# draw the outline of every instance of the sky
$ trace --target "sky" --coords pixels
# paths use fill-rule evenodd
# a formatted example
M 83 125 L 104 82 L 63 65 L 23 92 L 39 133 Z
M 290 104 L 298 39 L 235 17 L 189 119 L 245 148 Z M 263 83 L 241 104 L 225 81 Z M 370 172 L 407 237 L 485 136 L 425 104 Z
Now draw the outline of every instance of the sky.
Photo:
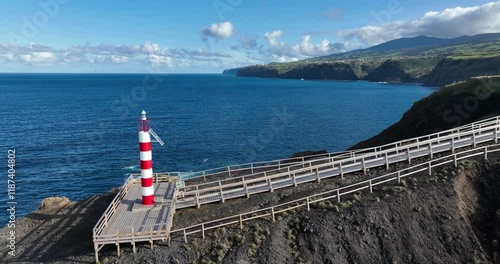
M 139 0 L 20 0 L 16 1 L 0 0 L 0 72 L 55 72 L 130 73 L 156 72 L 167 73 L 219 73 L 224 69 L 256 64 L 293 61 L 368 47 L 402 37 L 412 37 L 422 35 L 447 38 L 485 33 L 500 32 L 500 1 L 462 0 L 364 0 L 339 1 L 259 0 L 211 0 L 189 1 L 173 0 L 167 1 Z

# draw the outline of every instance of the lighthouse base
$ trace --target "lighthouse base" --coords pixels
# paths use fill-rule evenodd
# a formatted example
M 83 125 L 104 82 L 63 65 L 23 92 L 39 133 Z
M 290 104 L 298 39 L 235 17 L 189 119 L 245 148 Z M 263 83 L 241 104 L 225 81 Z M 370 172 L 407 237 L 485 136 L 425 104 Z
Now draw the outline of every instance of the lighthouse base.
M 141 199 L 136 199 L 132 206 L 131 211 L 135 212 L 136 211 L 142 211 L 155 209 L 159 209 L 161 208 L 161 204 L 160 203 L 156 203 L 149 205 L 143 205 Z

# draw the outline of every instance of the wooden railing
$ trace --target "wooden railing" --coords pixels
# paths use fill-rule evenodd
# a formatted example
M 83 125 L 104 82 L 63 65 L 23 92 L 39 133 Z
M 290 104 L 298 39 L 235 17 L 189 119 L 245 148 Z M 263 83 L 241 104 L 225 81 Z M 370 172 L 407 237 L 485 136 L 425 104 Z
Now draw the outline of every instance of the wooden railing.
M 125 242 L 151 241 L 159 239 L 171 238 L 172 234 L 181 233 L 186 241 L 188 235 L 200 233 L 205 237 L 205 231 L 228 225 L 239 224 L 241 228 L 244 222 L 254 219 L 271 216 L 274 221 L 276 214 L 303 207 L 310 209 L 310 205 L 328 199 L 336 199 L 340 202 L 342 196 L 369 189 L 371 193 L 374 186 L 396 181 L 400 182 L 402 178 L 427 170 L 430 174 L 433 168 L 445 165 L 453 162 L 457 167 L 457 161 L 484 154 L 486 158 L 489 153 L 500 151 L 497 144 L 490 146 L 477 148 L 477 144 L 482 143 L 477 137 L 493 131 L 494 143 L 498 143 L 499 117 L 495 117 L 450 130 L 419 137 L 400 141 L 378 147 L 335 153 L 322 154 L 305 157 L 301 157 L 299 162 L 291 165 L 299 165 L 304 168 L 292 170 L 287 162 L 297 158 L 277 160 L 275 165 L 270 165 L 265 162 L 237 165 L 202 171 L 202 174 L 206 177 L 220 173 L 215 170 L 227 168 L 228 175 L 237 170 L 248 170 L 248 168 L 239 168 L 238 166 L 250 166 L 250 168 L 266 168 L 287 166 L 287 172 L 281 173 L 277 170 L 267 170 L 263 174 L 268 184 L 273 180 L 285 177 L 294 177 L 298 173 L 316 172 L 319 181 L 319 172 L 334 169 L 337 165 L 342 176 L 342 168 L 361 161 L 365 172 L 368 167 L 364 162 L 369 162 L 368 158 L 385 158 L 386 164 L 390 155 L 400 155 L 403 151 L 407 156 L 409 163 L 413 157 L 412 152 L 428 149 L 432 160 L 433 148 L 443 144 L 450 144 L 453 154 L 416 165 L 405 169 L 329 191 L 316 194 L 274 206 L 207 222 L 170 231 L 165 231 L 171 227 L 172 221 L 151 225 L 146 225 L 139 227 L 142 231 L 135 230 L 131 227 L 126 227 L 130 232 L 121 232 L 117 229 L 116 234 L 105 235 L 101 234 L 110 219 L 123 198 L 134 183 L 140 181 L 139 174 L 134 174 L 129 176 L 126 182 L 119 191 L 96 224 L 93 229 L 95 251 L 97 260 L 99 250 L 106 244 L 117 244 Z M 473 149 L 455 153 L 455 143 L 467 136 L 471 136 Z M 170 177 L 181 176 L 181 173 L 157 173 L 153 175 L 156 182 L 169 181 Z M 167 217 L 171 220 L 175 209 L 175 193 L 171 203 L 172 209 Z M 200 196 L 200 184 L 182 189 L 184 193 L 190 188 L 196 188 L 195 194 Z M 249 182 L 243 177 L 235 177 L 230 180 L 239 179 L 245 184 Z M 341 160 L 334 160 L 333 155 L 344 158 Z M 223 182 L 218 181 L 219 189 Z M 256 177 L 255 182 L 262 180 Z M 155 228 L 159 226 L 165 226 L 165 228 Z M 277 173 L 276 175 L 267 175 Z
M 343 156 L 352 156 L 354 152 L 350 151 L 343 151 L 341 152 L 337 152 L 318 154 L 314 155 L 290 158 L 276 160 L 264 161 L 249 163 L 233 165 L 205 170 L 201 171 L 189 172 L 160 172 L 163 174 L 175 177 L 182 177 L 186 181 L 202 178 L 206 179 L 210 177 L 222 174 L 226 174 L 231 177 L 234 173 L 242 171 L 246 171 L 250 170 L 252 174 L 257 170 L 262 170 L 262 169 L 279 167 L 280 168 L 296 164 L 301 164 L 307 161 L 322 157 L 334 157 L 342 155 Z M 132 175 L 138 175 L 137 173 Z
M 448 148 L 439 152 L 450 150 L 454 151 L 456 145 L 459 141 L 469 137 L 472 139 L 470 144 L 474 147 L 478 144 L 484 142 L 477 138 L 489 133 L 493 133 L 493 138 L 485 141 L 494 140 L 496 144 L 498 141 L 497 135 L 500 127 L 495 121 L 492 125 L 469 131 L 463 130 L 460 132 L 440 137 L 438 141 L 434 139 L 419 142 L 378 151 L 340 160 L 326 159 L 311 161 L 302 165 L 297 165 L 300 167 L 292 170 L 289 166 L 287 171 L 283 172 L 279 169 L 239 177 L 235 177 L 201 184 L 182 187 L 178 189 L 184 199 L 187 196 L 199 196 L 205 193 L 215 191 L 221 191 L 225 188 L 241 186 L 259 182 L 266 182 L 285 177 L 290 177 L 302 173 L 306 173 L 315 171 L 318 173 L 324 173 L 338 167 L 342 172 L 342 168 L 354 164 L 362 163 L 362 170 L 365 171 L 371 167 L 364 165 L 374 159 L 385 158 L 387 167 L 390 164 L 389 159 L 391 155 L 407 155 L 408 161 L 425 155 L 412 155 L 412 153 L 419 152 L 423 149 L 428 149 L 428 153 L 431 157 L 439 151 L 432 152 L 438 145 L 447 143 L 452 145 Z M 313 163 L 320 163 L 314 166 Z M 310 166 L 302 166 L 306 164 Z
M 381 150 L 389 148 L 399 147 L 410 144 L 433 139 L 438 142 L 441 137 L 451 134 L 474 130 L 483 128 L 483 127 L 495 124 L 500 124 L 500 116 L 496 116 L 491 118 L 486 119 L 451 129 L 423 136 L 406 139 L 387 144 L 380 146 L 369 148 L 359 149 L 348 151 L 335 152 L 308 156 L 296 158 L 290 158 L 267 161 L 239 164 L 188 173 L 190 175 L 188 180 L 203 177 L 205 178 L 211 176 L 226 173 L 231 177 L 231 173 L 250 169 L 253 174 L 253 170 L 258 169 L 274 167 L 283 165 L 285 166 L 289 163 L 302 163 L 326 156 L 329 158 L 340 155 L 354 157 L 357 155 L 369 152 L 381 151 Z M 166 172 L 164 173 L 176 177 L 184 175 L 188 172 Z
M 440 167 L 448 164 L 452 164 L 456 167 L 458 161 L 483 155 L 486 159 L 489 153 L 500 152 L 500 144 L 497 144 L 489 146 L 476 148 L 459 152 L 416 165 L 394 172 L 339 188 L 305 197 L 273 206 L 227 217 L 205 222 L 187 227 L 176 229 L 170 232 L 171 236 L 180 232 L 184 239 L 187 243 L 187 236 L 194 234 L 201 233 L 202 237 L 205 238 L 205 232 L 209 230 L 236 224 L 243 228 L 243 223 L 255 219 L 269 217 L 274 221 L 277 214 L 303 207 L 305 207 L 310 211 L 310 205 L 321 201 L 335 199 L 339 204 L 342 200 L 341 197 L 350 194 L 366 190 L 373 192 L 373 187 L 395 181 L 399 184 L 403 178 L 422 172 L 427 171 L 430 176 L 433 168 Z
M 123 198 L 126 194 L 132 185 L 132 184 L 140 182 L 140 178 L 135 175 L 130 175 L 127 179 L 125 183 L 116 195 L 101 217 L 97 222 L 93 229 L 94 240 L 97 235 L 100 235 L 102 231 L 107 224 L 109 220 L 114 213 L 116 209 L 120 204 Z M 154 182 L 162 182 L 170 180 L 170 176 L 166 175 L 162 175 L 156 172 L 153 176 Z
M 130 187 L 133 183 L 133 177 L 129 176 L 126 181 L 126 182 L 119 191 L 105 211 L 94 227 L 93 230 L 94 240 L 96 235 L 100 234 L 108 222 L 108 221 L 120 203 L 122 199 L 126 194 Z
M 168 239 L 170 234 L 170 229 L 172 226 L 172 222 L 173 216 L 175 212 L 175 199 L 172 199 L 169 205 L 168 205 L 170 209 L 166 217 L 167 221 L 165 223 L 161 223 L 144 225 L 139 226 L 135 229 L 131 226 L 127 226 L 122 228 L 116 229 L 116 232 L 111 232 L 111 234 L 103 235 L 95 235 L 94 231 L 94 243 L 104 244 L 113 243 L 138 242 L 145 241 L 149 241 L 161 239 Z M 123 230 L 131 230 L 128 232 L 123 232 Z

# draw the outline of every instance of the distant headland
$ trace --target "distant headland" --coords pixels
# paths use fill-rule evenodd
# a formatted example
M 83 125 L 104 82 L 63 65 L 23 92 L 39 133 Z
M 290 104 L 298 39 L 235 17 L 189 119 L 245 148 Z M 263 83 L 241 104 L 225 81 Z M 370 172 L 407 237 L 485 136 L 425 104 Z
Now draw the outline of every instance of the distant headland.
M 500 33 L 491 33 L 472 36 L 466 36 L 455 38 L 439 38 L 422 36 L 411 38 L 404 38 L 398 39 L 365 49 L 355 50 L 348 52 L 285 63 L 272 63 L 265 65 L 255 65 L 225 70 L 223 74 L 235 74 L 240 77 L 281 78 L 286 79 L 323 80 L 364 80 L 376 82 L 403 83 L 421 83 L 426 86 L 438 87 L 457 82 L 464 81 L 475 76 L 500 75 Z

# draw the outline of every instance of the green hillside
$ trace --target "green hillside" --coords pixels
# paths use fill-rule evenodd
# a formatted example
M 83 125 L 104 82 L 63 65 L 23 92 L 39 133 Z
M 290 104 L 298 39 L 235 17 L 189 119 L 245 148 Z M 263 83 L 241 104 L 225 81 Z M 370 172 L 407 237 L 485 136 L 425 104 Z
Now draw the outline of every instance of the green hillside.
M 419 136 L 453 128 L 476 121 L 493 116 L 500 115 L 500 80 L 500 76 L 495 76 L 491 77 L 481 77 L 473 78 L 465 82 L 445 86 L 427 97 L 415 103 L 403 116 L 400 121 L 391 126 L 374 137 L 365 141 L 359 143 L 351 148 L 363 148 L 376 146 L 400 140 Z
M 399 39 L 366 49 L 287 63 L 274 63 L 244 67 L 237 70 L 237 75 L 243 77 L 281 78 L 296 79 L 347 80 L 363 80 L 383 82 L 420 82 L 430 86 L 440 86 L 458 81 L 462 81 L 470 77 L 481 75 L 491 75 L 500 74 L 499 60 L 500 56 L 500 33 L 498 34 L 486 34 L 469 37 L 464 37 L 453 39 L 445 39 L 422 37 L 418 37 L 411 39 Z M 455 73 L 450 75 L 449 72 Z

